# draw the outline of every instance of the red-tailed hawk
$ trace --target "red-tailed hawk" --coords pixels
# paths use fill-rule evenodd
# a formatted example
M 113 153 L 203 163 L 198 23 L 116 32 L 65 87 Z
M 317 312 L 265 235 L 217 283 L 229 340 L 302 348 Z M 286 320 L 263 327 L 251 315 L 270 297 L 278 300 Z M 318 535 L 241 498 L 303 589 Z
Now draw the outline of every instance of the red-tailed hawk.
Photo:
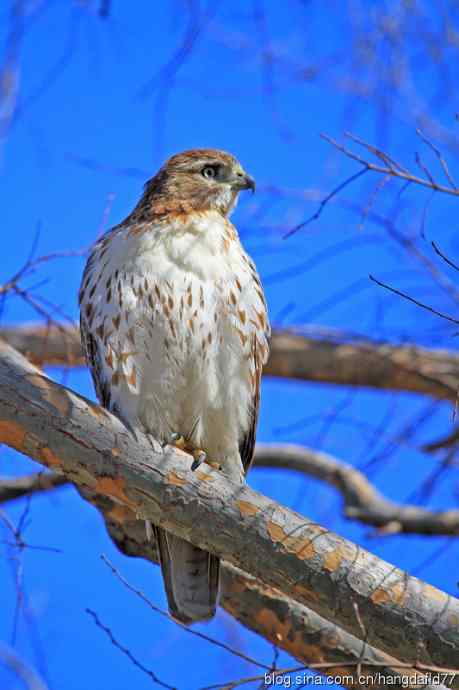
M 173 156 L 146 185 L 144 193 L 134 211 L 120 224 L 104 235 L 93 247 L 85 269 L 80 292 L 82 342 L 100 402 L 129 426 L 147 432 L 164 444 L 182 437 L 194 452 L 193 469 L 205 459 L 218 463 L 227 476 L 242 483 L 253 456 L 259 402 L 260 376 L 268 355 L 269 327 L 265 299 L 255 265 L 243 249 L 236 230 L 228 219 L 241 190 L 254 189 L 254 182 L 233 156 L 216 149 L 192 150 Z M 219 558 L 161 529 L 155 529 L 170 613 L 185 624 L 213 617 L 218 598 Z

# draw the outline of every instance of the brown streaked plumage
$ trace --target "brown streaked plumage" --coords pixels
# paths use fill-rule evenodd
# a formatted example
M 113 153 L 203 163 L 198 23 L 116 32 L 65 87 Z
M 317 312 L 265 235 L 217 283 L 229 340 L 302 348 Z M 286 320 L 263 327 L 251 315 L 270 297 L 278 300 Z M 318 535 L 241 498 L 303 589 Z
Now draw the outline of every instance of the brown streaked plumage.
M 243 251 L 236 230 L 228 218 L 242 189 L 254 189 L 254 183 L 231 154 L 213 149 L 198 149 L 174 155 L 145 186 L 144 193 L 132 213 L 94 245 L 85 270 L 80 291 L 82 341 L 100 403 L 120 417 L 130 429 L 140 428 L 164 443 L 180 433 L 195 456 L 194 466 L 204 458 L 201 449 L 234 481 L 242 482 L 251 462 L 254 450 L 262 366 L 267 359 L 269 330 L 264 297 L 254 263 Z M 170 611 L 179 620 L 188 623 L 213 617 L 217 603 L 219 559 L 160 529 L 156 529 L 162 570 Z

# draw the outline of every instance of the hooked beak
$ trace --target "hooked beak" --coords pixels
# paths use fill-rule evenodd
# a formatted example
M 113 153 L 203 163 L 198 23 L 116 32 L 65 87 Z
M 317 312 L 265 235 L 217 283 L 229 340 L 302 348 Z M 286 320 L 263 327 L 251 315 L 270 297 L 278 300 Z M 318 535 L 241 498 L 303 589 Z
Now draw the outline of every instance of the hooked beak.
M 254 194 L 256 187 L 255 180 L 249 175 L 245 173 L 237 173 L 234 180 L 233 186 L 238 190 L 245 190 L 250 189 Z

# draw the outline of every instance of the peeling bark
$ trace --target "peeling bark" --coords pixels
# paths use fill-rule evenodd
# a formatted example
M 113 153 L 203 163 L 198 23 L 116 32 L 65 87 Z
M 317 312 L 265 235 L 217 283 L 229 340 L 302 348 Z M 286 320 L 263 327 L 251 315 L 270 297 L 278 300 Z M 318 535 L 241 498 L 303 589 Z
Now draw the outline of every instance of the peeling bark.
M 276 589 L 357 637 L 362 636 L 362 624 L 366 631 L 368 643 L 405 662 L 459 668 L 459 600 L 413 577 L 317 524 L 244 486 L 235 485 L 209 466 L 202 467 L 194 473 L 190 471 L 190 455 L 171 449 L 163 452 L 153 440 L 138 433 L 136 438 L 111 414 L 68 389 L 53 382 L 6 344 L 0 344 L 0 440 L 57 472 L 63 473 L 82 489 L 107 496 L 127 516 L 150 520 L 200 547 L 220 555 L 226 562 L 247 572 L 266 585 Z M 451 687 L 459 687 L 459 677 Z
M 341 460 L 335 458 L 328 454 L 305 447 L 291 444 L 257 444 L 254 459 L 254 466 L 281 469 L 290 469 L 325 482 L 337 489 L 343 497 L 343 516 L 378 528 L 378 535 L 409 534 L 440 535 L 455 536 L 459 534 L 459 510 L 435 511 L 413 505 L 399 504 L 384 497 L 368 480 L 363 473 Z M 45 491 L 63 484 L 67 481 L 63 476 L 50 473 L 39 473 L 27 477 L 0 479 L 0 503 L 21 497 L 39 491 Z M 242 515 L 249 517 L 256 514 L 258 508 L 240 499 L 238 505 Z M 169 482 L 182 485 L 186 480 L 172 472 L 169 476 Z
M 222 567 L 222 589 L 220 603 L 223 608 L 247 628 L 259 634 L 307 666 L 311 664 L 324 662 L 337 663 L 361 662 L 361 674 L 377 678 L 377 674 L 390 677 L 401 676 L 403 681 L 398 685 L 391 682 L 391 687 L 407 687 L 408 680 L 411 688 L 423 687 L 427 690 L 446 690 L 444 685 L 420 685 L 415 682 L 420 673 L 414 669 L 400 669 L 397 665 L 397 660 L 379 651 L 308 609 L 224 561 Z M 158 560 L 155 543 L 146 539 L 144 525 L 138 521 L 118 521 L 112 517 L 106 520 L 106 525 L 111 537 L 124 554 L 145 558 L 157 564 Z M 336 666 L 320 671 L 325 675 L 342 680 L 343 676 L 356 674 L 356 667 Z M 91 500 L 107 515 L 110 510 L 93 496 Z M 361 687 L 357 682 L 343 685 L 350 688 Z

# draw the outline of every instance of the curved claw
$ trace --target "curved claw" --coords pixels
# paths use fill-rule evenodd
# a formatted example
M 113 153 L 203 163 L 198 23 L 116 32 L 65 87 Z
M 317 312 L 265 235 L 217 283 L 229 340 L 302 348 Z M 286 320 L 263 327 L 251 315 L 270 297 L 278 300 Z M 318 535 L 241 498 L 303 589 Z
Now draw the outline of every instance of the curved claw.
M 207 456 L 205 452 L 199 449 L 192 452 L 193 458 L 194 458 L 193 462 L 191 466 L 191 470 L 194 471 L 200 467 L 206 460 Z

